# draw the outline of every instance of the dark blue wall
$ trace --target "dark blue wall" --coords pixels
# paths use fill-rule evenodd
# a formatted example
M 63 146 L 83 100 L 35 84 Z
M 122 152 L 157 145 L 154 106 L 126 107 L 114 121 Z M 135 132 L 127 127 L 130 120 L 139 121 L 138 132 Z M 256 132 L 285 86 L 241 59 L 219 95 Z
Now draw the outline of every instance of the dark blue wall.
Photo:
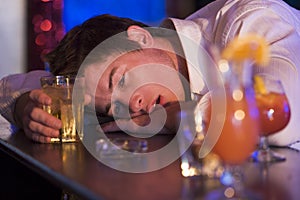
M 66 31 L 70 30 L 73 26 L 81 23 L 87 19 L 93 16 L 101 14 L 110 14 L 122 17 L 128 17 L 132 19 L 142 21 L 150 25 L 158 25 L 165 16 L 166 18 L 165 0 L 64 0 L 64 12 L 63 16 L 66 28 Z
M 73 26 L 81 23 L 87 19 L 93 16 L 106 13 L 122 17 L 127 17 L 144 22 L 145 23 L 153 26 L 157 25 L 167 16 L 166 11 L 166 0 L 64 0 L 64 12 L 63 16 L 65 25 L 66 27 L 66 31 L 69 31 Z M 200 8 L 213 1 L 214 0 L 195 0 L 195 10 Z M 284 0 L 289 4 L 294 7 L 300 9 L 300 0 Z M 172 3 L 176 3 L 176 1 L 169 1 Z

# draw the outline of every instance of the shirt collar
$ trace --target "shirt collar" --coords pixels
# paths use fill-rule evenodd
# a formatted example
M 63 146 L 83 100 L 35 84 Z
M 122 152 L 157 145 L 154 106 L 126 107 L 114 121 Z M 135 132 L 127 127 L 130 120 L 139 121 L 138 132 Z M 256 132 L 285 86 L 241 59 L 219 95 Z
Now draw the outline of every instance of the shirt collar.
M 177 32 L 182 45 L 186 60 L 187 60 L 187 65 L 189 76 L 191 93 L 201 93 L 205 87 L 205 86 L 199 66 L 205 66 L 201 62 L 201 56 L 205 56 L 202 54 L 203 49 L 201 45 L 202 41 L 202 34 L 200 30 L 198 25 L 194 22 L 190 20 L 185 20 L 172 18 L 168 18 L 163 22 L 161 26 L 168 28 L 175 29 Z

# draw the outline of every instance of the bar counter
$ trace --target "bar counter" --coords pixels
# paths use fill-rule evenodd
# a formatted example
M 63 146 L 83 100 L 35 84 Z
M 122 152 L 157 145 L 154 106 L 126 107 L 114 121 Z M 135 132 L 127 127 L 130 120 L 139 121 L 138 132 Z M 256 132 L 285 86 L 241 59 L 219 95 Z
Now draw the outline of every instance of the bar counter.
M 152 172 L 144 173 L 130 173 L 118 171 L 103 164 L 93 157 L 81 142 L 76 143 L 54 144 L 43 144 L 35 143 L 26 138 L 23 132 L 19 132 L 12 134 L 9 138 L 0 138 L 0 154 L 13 159 L 23 167 L 46 180 L 49 184 L 75 195 L 80 199 L 128 199 L 132 200 L 139 199 L 147 200 L 160 199 L 164 200 L 187 199 L 209 199 L 207 195 L 221 187 L 218 179 L 213 179 L 197 177 L 190 178 L 182 177 L 180 169 L 180 160 L 178 159 L 169 165 L 161 169 Z M 269 199 L 276 200 L 289 199 L 287 200 L 299 199 L 300 195 L 299 184 L 300 186 L 300 153 L 290 148 L 275 148 L 275 151 L 283 153 L 288 159 L 284 162 L 265 165 L 247 162 L 244 167 L 246 189 L 254 192 L 258 195 L 259 199 Z M 165 145 L 174 137 L 170 135 L 157 135 L 148 139 L 149 150 L 158 149 Z M 108 137 L 128 137 L 123 133 L 113 133 Z M 1 166 L 6 164 L 1 162 Z

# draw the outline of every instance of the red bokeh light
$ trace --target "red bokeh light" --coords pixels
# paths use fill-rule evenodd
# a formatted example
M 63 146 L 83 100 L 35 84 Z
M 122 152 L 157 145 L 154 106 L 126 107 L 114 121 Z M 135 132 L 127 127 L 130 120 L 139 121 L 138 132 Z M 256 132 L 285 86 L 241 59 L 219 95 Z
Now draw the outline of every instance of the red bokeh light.
M 38 46 L 42 46 L 46 44 L 46 39 L 47 39 L 45 35 L 43 34 L 38 34 L 35 40 L 35 42 Z
M 50 20 L 46 19 L 42 21 L 40 25 L 40 29 L 43 31 L 47 31 L 51 30 L 52 26 L 52 22 Z
M 32 26 L 30 26 L 30 33 L 29 31 L 30 36 L 29 51 L 34 52 L 30 54 L 30 58 L 28 60 L 28 66 L 41 66 L 43 63 L 42 59 L 37 58 L 31 55 L 37 55 L 37 54 L 41 56 L 54 49 L 63 36 L 65 32 L 64 31 L 64 27 L 62 19 L 63 0 L 34 0 L 29 3 L 31 8 L 29 12 L 31 19 Z M 37 68 L 35 67 L 29 67 L 29 70 Z

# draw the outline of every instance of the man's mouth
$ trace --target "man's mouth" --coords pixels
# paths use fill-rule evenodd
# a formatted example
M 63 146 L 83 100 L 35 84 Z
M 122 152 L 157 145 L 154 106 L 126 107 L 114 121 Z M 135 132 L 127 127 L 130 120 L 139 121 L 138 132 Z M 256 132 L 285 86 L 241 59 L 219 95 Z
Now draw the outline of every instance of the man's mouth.
M 154 105 L 154 106 L 160 104 L 161 100 L 161 96 L 159 95 Z
M 148 112 L 149 113 L 153 112 L 155 110 L 156 106 L 161 104 L 161 96 L 159 95 L 155 101 L 154 101 L 149 105 Z

